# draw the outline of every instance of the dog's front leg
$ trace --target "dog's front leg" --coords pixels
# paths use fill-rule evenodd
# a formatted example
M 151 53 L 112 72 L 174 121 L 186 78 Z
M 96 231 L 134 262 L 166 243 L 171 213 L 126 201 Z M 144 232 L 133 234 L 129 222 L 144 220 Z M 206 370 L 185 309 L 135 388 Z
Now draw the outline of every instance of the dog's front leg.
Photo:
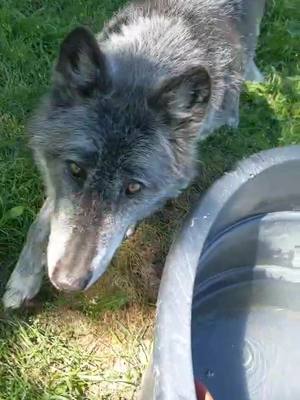
M 14 309 L 20 307 L 24 301 L 32 299 L 38 292 L 41 286 L 43 274 L 43 268 L 46 260 L 44 259 L 50 231 L 50 220 L 53 208 L 52 202 L 47 198 L 36 219 L 30 227 L 25 244 L 13 273 L 11 275 L 6 287 L 6 291 L 3 298 L 3 303 L 5 308 L 10 308 Z

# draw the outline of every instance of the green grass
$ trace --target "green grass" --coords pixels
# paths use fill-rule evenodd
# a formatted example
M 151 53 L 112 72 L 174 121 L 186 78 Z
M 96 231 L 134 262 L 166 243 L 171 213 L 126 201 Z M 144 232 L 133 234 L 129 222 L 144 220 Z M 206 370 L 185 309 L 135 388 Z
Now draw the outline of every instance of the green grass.
M 145 305 L 154 300 L 157 289 L 159 273 L 174 230 L 197 192 L 205 190 L 213 181 L 237 161 L 255 152 L 272 147 L 300 143 L 300 13 L 298 0 L 269 0 L 256 59 L 266 78 L 265 84 L 248 84 L 242 96 L 240 126 L 238 130 L 223 129 L 205 142 L 200 148 L 202 172 L 197 185 L 175 202 L 170 203 L 162 212 L 142 224 L 133 238 L 124 244 L 105 278 L 88 295 L 68 296 L 57 296 L 47 283 L 42 291 L 43 309 L 33 315 L 0 320 L 0 399 L 109 399 L 132 398 L 147 360 L 146 354 L 150 346 L 151 330 L 153 307 Z M 7 0 L 0 5 L 0 257 L 0 294 L 16 261 L 29 226 L 42 202 L 42 186 L 26 146 L 25 125 L 29 114 L 49 84 L 51 68 L 61 40 L 70 29 L 80 23 L 90 26 L 95 32 L 100 30 L 103 23 L 124 0 Z
M 38 317 L 30 317 L 27 321 L 14 319 L 0 320 L 0 399 L 44 400 L 89 399 L 131 399 L 136 392 L 143 371 L 147 364 L 151 346 L 151 321 L 149 311 L 133 308 L 129 311 L 116 311 L 112 317 L 111 313 L 104 314 L 94 323 L 80 313 L 65 309 L 55 310 L 52 314 L 48 312 Z

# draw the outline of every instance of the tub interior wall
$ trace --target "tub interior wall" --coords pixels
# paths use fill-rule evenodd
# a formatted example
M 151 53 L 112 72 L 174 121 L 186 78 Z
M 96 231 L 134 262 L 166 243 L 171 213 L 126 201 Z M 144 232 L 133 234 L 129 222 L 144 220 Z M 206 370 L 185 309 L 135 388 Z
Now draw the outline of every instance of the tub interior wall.
M 250 176 L 249 178 L 223 207 L 211 229 L 207 239 L 207 243 L 211 242 L 216 235 L 227 227 L 230 226 L 238 221 L 250 216 L 260 214 L 279 211 L 291 211 L 300 210 L 300 160 L 284 161 L 278 165 L 274 165 L 255 176 L 255 170 L 253 166 L 247 171 L 242 171 Z M 222 192 L 218 195 L 222 198 Z

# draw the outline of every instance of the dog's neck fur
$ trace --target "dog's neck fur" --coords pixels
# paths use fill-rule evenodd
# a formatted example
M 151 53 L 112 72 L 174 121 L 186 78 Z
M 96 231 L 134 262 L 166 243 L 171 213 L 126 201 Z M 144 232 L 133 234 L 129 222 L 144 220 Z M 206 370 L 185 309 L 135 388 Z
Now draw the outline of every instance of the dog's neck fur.
M 108 57 L 109 62 L 112 68 L 114 83 L 131 87 L 135 86 L 152 88 L 161 79 L 167 75 L 179 75 L 186 70 L 186 64 L 189 63 L 188 67 L 199 65 L 199 59 L 201 59 L 201 50 L 195 46 L 195 40 L 192 39 L 189 31 L 180 19 L 170 18 L 163 16 L 156 16 L 151 18 L 139 16 L 135 23 L 128 25 L 123 25 L 119 33 L 112 33 L 108 39 L 101 43 L 101 46 Z M 180 31 L 186 33 L 181 38 L 176 37 Z
M 132 92 L 142 90 L 146 92 L 158 86 L 160 82 L 167 77 L 180 75 L 193 66 L 202 66 L 208 71 L 211 78 L 212 87 L 209 115 L 221 107 L 226 90 L 239 92 L 242 81 L 246 62 L 245 54 L 241 50 L 241 38 L 234 23 L 229 23 L 229 11 L 234 14 L 235 1 L 225 7 L 220 7 L 221 1 L 214 3 L 208 0 L 185 2 L 178 0 L 164 0 L 157 2 L 160 6 L 148 4 L 138 7 L 133 6 L 126 12 L 120 12 L 104 29 L 98 37 L 99 44 L 106 55 L 114 86 L 124 91 L 124 87 Z M 201 27 L 201 31 L 194 26 Z

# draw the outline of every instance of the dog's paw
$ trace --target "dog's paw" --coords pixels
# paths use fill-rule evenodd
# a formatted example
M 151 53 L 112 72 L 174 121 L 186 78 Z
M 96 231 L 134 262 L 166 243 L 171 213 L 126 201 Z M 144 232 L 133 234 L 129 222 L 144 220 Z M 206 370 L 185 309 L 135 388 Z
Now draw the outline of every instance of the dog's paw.
M 42 274 L 35 274 L 28 276 L 23 277 L 17 273 L 13 273 L 7 285 L 7 287 L 2 300 L 5 309 L 16 309 L 20 307 L 25 303 L 33 298 L 38 292 L 40 288 L 42 281 Z
M 126 233 L 126 238 L 129 238 L 135 233 L 136 229 L 136 225 L 131 225 L 128 229 Z
M 260 71 L 256 65 L 254 61 L 252 61 L 248 66 L 246 73 L 246 75 L 245 80 L 248 81 L 255 83 L 263 83 L 265 80 L 264 76 Z
M 226 123 L 228 127 L 233 129 L 237 129 L 239 125 L 239 117 L 234 116 L 230 116 L 227 121 L 227 123 Z

